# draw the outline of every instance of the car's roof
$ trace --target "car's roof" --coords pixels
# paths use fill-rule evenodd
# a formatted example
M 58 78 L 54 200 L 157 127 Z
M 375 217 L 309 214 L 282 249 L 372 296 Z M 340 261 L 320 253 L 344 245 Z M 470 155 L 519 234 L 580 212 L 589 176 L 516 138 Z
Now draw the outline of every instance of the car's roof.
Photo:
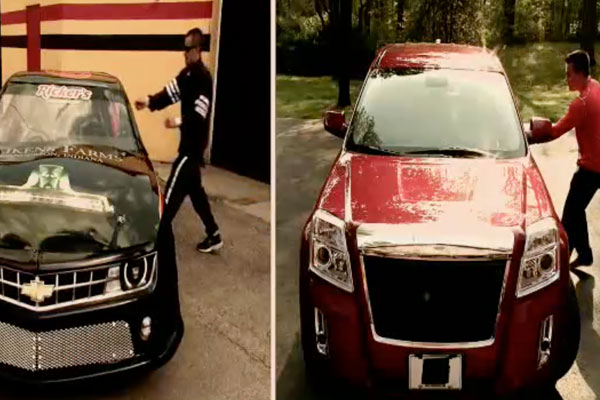
M 45 71 L 25 72 L 18 72 L 12 75 L 7 82 L 45 83 L 74 84 L 92 86 L 111 87 L 120 86 L 120 81 L 115 77 L 107 73 L 99 72 L 83 72 L 79 71 L 75 72 L 65 71 L 56 71 L 49 70 Z
M 420 43 L 407 43 L 403 44 L 391 44 L 386 46 L 379 51 L 377 59 L 372 68 L 383 69 L 455 69 L 479 71 L 490 71 L 504 73 L 503 67 L 495 53 L 488 49 L 469 45 Z

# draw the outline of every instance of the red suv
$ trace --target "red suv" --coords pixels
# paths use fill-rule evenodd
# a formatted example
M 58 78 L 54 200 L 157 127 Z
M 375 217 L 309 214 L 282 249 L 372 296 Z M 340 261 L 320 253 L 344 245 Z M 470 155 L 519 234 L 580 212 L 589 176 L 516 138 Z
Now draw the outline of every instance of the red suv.
M 300 260 L 300 293 L 302 345 L 308 373 L 340 378 L 357 386 L 393 394 L 431 390 L 491 391 L 500 395 L 526 388 L 550 388 L 568 371 L 575 359 L 579 344 L 579 308 L 569 272 L 567 239 L 539 170 L 527 146 L 526 136 L 506 74 L 495 54 L 478 47 L 438 44 L 390 45 L 380 50 L 369 70 L 351 119 L 347 124 L 343 113 L 329 110 L 324 119 L 325 129 L 345 140 L 303 232 Z

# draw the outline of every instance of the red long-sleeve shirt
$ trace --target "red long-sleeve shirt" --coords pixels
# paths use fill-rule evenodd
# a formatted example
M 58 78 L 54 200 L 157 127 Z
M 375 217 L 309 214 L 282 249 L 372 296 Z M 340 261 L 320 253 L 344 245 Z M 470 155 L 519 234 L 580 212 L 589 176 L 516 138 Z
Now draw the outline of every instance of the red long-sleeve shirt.
M 575 98 L 571 103 L 567 112 L 552 128 L 552 134 L 553 138 L 557 138 L 574 128 L 579 150 L 579 156 L 577 164 L 585 169 L 600 173 L 600 83 L 593 79 L 589 79 L 587 87 L 581 92 L 579 97 Z

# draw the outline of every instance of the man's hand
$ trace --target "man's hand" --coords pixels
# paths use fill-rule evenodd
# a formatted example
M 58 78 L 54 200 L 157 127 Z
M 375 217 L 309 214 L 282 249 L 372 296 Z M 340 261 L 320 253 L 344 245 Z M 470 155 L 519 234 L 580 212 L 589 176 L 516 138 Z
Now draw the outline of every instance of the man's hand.
M 527 137 L 529 144 L 543 143 L 551 141 L 554 139 L 553 134 L 553 127 L 552 123 L 549 119 L 545 118 L 537 117 L 533 117 L 530 122 L 529 129 L 531 133 L 528 133 Z
M 170 117 L 165 120 L 165 127 L 171 129 L 177 128 L 181 126 L 181 119 L 178 117 Z
M 149 101 L 148 97 L 143 97 L 145 98 L 138 98 L 135 102 L 135 106 L 137 110 L 143 110 L 143 109 L 148 107 Z

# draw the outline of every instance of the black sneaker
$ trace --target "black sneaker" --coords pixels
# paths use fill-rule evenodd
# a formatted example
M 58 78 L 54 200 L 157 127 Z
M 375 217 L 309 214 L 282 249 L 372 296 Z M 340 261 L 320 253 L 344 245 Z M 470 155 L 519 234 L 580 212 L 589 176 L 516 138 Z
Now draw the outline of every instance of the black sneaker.
M 578 257 L 570 264 L 570 268 L 576 268 L 580 266 L 591 266 L 593 263 L 593 254 L 590 250 L 589 252 L 582 252 L 582 255 L 578 254 Z
M 219 250 L 223 247 L 223 242 L 218 232 L 214 234 L 206 237 L 202 242 L 198 244 L 196 248 L 198 252 L 204 253 L 208 253 Z

